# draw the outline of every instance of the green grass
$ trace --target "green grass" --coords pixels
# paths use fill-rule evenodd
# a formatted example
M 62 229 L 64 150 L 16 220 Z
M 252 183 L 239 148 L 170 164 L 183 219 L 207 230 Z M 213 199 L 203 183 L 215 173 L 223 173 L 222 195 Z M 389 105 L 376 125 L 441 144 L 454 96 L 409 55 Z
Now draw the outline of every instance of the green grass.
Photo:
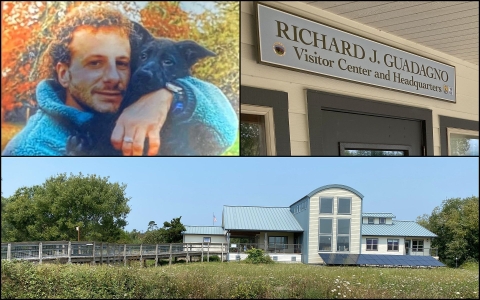
M 347 267 L 328 267 L 299 264 L 283 264 L 257 265 L 240 262 L 220 263 L 200 263 L 178 264 L 170 266 L 140 268 L 137 263 L 130 267 L 116 266 L 63 265 L 53 264 L 34 265 L 30 263 L 17 263 L 2 261 L 2 298 L 186 298 L 258 298 L 262 299 L 279 298 L 401 298 L 478 298 L 479 282 L 478 271 L 445 268 L 431 269 L 414 269 Z

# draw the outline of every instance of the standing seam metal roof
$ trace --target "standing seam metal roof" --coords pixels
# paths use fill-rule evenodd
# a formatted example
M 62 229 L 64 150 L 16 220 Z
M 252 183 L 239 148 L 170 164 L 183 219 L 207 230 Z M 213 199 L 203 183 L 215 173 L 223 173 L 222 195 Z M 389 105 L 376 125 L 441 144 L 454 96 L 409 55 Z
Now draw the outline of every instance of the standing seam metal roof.
M 438 237 L 436 235 L 420 225 L 414 221 L 401 221 L 393 220 L 392 223 L 394 224 L 362 224 L 362 236 L 397 236 L 420 237 Z
M 225 230 L 220 226 L 190 226 L 186 225 L 184 226 L 186 230 L 181 233 L 186 234 L 190 234 L 209 235 L 225 235 Z
M 251 230 L 274 231 L 280 231 L 303 232 L 303 229 L 290 211 L 290 208 L 286 207 L 267 207 L 245 206 L 224 206 L 224 230 Z

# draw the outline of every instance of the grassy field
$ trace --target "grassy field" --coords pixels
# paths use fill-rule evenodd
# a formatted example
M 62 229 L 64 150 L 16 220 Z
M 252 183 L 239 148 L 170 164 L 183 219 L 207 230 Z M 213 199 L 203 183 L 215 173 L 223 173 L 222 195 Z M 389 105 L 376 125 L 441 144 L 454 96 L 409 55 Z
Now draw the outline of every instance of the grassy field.
M 55 264 L 34 265 L 29 263 L 2 262 L 2 298 L 176 298 L 192 298 L 196 299 L 215 298 L 232 298 L 236 299 L 257 298 L 261 299 L 282 298 L 341 298 L 441 298 L 445 299 L 478 298 L 479 282 L 478 266 L 472 269 L 451 269 L 447 268 L 427 269 L 370 268 L 362 267 L 328 267 L 299 264 L 287 264 L 255 265 L 235 262 L 225 263 L 195 263 L 149 268 L 114 266 L 65 265 Z

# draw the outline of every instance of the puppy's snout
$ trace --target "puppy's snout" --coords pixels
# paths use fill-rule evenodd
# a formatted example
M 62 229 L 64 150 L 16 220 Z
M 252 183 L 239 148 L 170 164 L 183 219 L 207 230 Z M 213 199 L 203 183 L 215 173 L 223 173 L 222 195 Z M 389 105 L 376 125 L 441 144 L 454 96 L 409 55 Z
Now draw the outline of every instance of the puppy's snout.
M 149 79 L 151 79 L 152 78 L 154 74 L 153 71 L 155 69 L 155 65 L 154 62 L 148 62 L 148 63 L 141 67 L 138 71 L 137 77 L 138 76 L 142 78 Z

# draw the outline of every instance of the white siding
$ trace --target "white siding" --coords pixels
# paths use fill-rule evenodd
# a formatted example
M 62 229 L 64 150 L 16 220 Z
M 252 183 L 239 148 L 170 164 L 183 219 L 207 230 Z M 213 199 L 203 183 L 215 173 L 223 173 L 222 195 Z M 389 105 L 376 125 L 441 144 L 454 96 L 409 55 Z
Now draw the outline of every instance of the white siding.
M 185 234 L 184 237 L 184 243 L 202 243 L 204 237 L 211 237 L 211 243 L 227 243 L 226 236 L 222 235 L 193 235 Z
M 377 217 L 374 217 L 374 224 L 380 224 L 380 220 L 379 219 L 381 218 Z M 368 217 L 362 217 L 363 221 L 362 220 L 363 224 L 368 224 Z M 386 218 L 386 223 L 384 224 L 392 224 L 392 218 Z
M 404 255 L 405 253 L 405 247 L 404 238 L 402 237 L 379 237 L 371 236 L 365 237 L 366 236 L 362 237 L 362 254 L 378 254 L 399 255 Z M 368 238 L 378 238 L 378 251 L 376 251 L 366 250 L 366 239 Z M 388 239 L 398 239 L 399 241 L 399 250 L 397 251 L 388 251 L 387 242 Z
M 274 256 L 278 257 L 276 261 L 280 262 L 289 263 L 301 263 L 301 255 L 295 254 L 270 254 L 268 255 L 272 257 L 272 260 Z M 238 255 L 240 255 L 240 260 L 242 260 L 246 259 L 248 255 L 246 254 L 242 254 L 230 253 L 228 256 L 228 260 L 231 261 L 236 261 L 237 254 Z M 292 261 L 292 257 L 295 257 L 295 261 Z
M 400 255 L 406 255 L 405 240 L 424 240 L 424 252 L 410 252 L 409 256 L 410 255 L 429 255 L 430 245 L 431 247 L 431 241 L 429 238 L 413 237 L 401 237 L 395 236 L 397 237 L 373 236 L 362 236 L 362 254 L 377 254 Z M 372 250 L 366 251 L 366 238 L 378 238 L 378 251 L 370 251 Z M 388 251 L 387 242 L 388 239 L 399 239 L 399 251 Z
M 360 254 L 360 238 L 361 234 L 360 230 L 361 214 L 361 198 L 355 194 L 347 190 L 336 188 L 332 188 L 330 189 L 324 190 L 314 195 L 310 199 L 310 223 L 308 253 L 308 263 L 313 264 L 323 263 L 323 261 L 319 255 L 318 247 L 319 235 L 319 217 L 330 217 L 333 219 L 332 230 L 333 233 L 332 238 L 332 253 L 336 253 L 337 219 L 340 218 L 350 218 L 351 221 L 350 226 L 350 250 L 348 253 L 353 254 Z M 333 214 L 319 214 L 319 201 L 320 197 L 333 197 Z M 345 197 L 351 198 L 351 215 L 337 215 L 338 198 Z M 340 253 L 346 253 L 348 252 L 337 252 Z

